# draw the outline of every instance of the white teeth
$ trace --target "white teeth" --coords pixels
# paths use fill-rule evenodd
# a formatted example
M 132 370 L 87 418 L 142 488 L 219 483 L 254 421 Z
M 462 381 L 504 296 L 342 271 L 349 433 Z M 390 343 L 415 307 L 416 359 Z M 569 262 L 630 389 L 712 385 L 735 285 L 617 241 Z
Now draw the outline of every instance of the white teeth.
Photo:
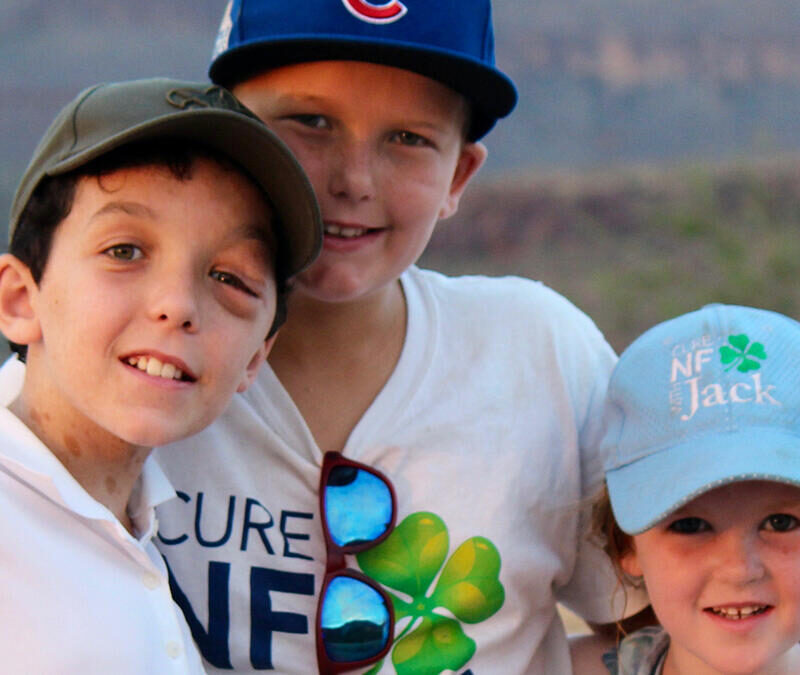
M 746 606 L 739 608 L 712 607 L 711 612 L 717 615 L 729 619 L 738 620 L 762 613 L 767 610 L 767 606 Z
M 183 376 L 183 371 L 171 363 L 163 363 L 158 359 L 154 357 L 140 356 L 133 356 L 127 358 L 127 363 L 132 366 L 136 367 L 140 370 L 147 372 L 148 375 L 161 377 L 167 379 L 181 380 Z
M 367 231 L 366 228 L 346 227 L 342 227 L 330 224 L 325 224 L 325 234 L 347 238 L 357 237 L 362 235 Z
M 151 356 L 148 360 L 146 370 L 147 374 L 154 376 L 158 375 L 160 376 L 163 365 L 159 360 Z

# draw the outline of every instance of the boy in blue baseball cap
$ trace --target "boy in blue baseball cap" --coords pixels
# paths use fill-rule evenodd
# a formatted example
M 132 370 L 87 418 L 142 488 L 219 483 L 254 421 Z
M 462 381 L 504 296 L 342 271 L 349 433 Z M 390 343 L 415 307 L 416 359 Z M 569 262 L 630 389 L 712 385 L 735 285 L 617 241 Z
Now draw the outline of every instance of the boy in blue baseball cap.
M 510 80 L 494 66 L 490 0 L 388 0 L 309 0 L 300 4 L 268 0 L 236 0 L 225 11 L 210 70 L 213 81 L 226 84 L 293 150 L 313 184 L 325 222 L 324 245 L 318 261 L 294 279 L 289 316 L 261 377 L 211 430 L 163 454 L 164 464 L 183 495 L 181 503 L 161 511 L 161 549 L 174 572 L 174 588 L 209 668 L 308 674 L 358 669 L 379 672 L 569 673 L 566 636 L 555 607 L 560 600 L 594 623 L 610 622 L 615 615 L 606 600 L 616 583 L 610 564 L 580 536 L 582 501 L 601 480 L 602 459 L 590 451 L 599 432 L 599 408 L 615 355 L 591 321 L 560 296 L 540 284 L 519 278 L 448 277 L 414 266 L 439 220 L 454 215 L 464 190 L 486 158 L 480 139 L 515 106 L 516 92 Z M 332 539 L 328 509 L 330 466 L 346 459 L 355 476 L 382 476 L 368 484 L 391 485 L 396 498 L 396 528 L 390 516 L 380 530 L 345 548 Z M 327 589 L 346 562 L 389 593 L 378 620 L 355 600 L 341 605 L 349 613 L 341 620 Z M 378 509 L 369 488 L 367 505 L 346 508 L 358 525 Z M 333 634 L 345 643 L 334 649 Z
M 643 580 L 662 628 L 646 628 L 628 635 L 604 661 L 583 662 L 580 673 L 693 675 L 701 673 L 789 675 L 800 671 L 800 368 L 800 322 L 770 311 L 737 306 L 713 305 L 662 323 L 638 338 L 622 355 L 609 383 L 605 441 L 607 493 L 599 504 L 598 532 L 604 535 L 620 572 Z

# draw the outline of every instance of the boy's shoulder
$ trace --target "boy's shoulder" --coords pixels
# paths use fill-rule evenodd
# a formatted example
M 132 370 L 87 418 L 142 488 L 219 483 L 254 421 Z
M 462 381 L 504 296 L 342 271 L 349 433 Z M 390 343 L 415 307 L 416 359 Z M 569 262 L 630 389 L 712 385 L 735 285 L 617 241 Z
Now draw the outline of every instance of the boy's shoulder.
M 568 299 L 542 282 L 517 276 L 507 276 L 493 277 L 481 275 L 448 276 L 436 271 L 412 267 L 405 273 L 406 283 L 413 283 L 436 300 L 437 304 L 454 312 L 468 312 L 470 316 L 495 321 L 505 325 L 515 324 L 540 327 L 549 331 L 559 331 L 561 326 L 581 327 L 599 334 L 594 322 Z
M 568 302 L 566 299 L 540 281 L 514 275 L 492 276 L 480 274 L 450 275 L 434 270 L 413 266 L 408 270 L 408 274 L 427 286 L 434 292 L 455 297 L 461 295 L 468 298 L 492 298 L 500 302 L 513 300 L 522 297 Z

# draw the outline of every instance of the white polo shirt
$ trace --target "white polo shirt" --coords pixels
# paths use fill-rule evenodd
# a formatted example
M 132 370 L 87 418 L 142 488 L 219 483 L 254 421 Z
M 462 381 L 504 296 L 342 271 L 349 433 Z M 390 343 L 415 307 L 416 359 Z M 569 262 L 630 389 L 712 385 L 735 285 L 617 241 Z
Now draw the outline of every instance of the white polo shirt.
M 88 494 L 38 438 L 5 407 L 19 392 L 24 366 L 12 358 L 0 370 L 0 572 L 0 671 L 18 674 L 133 674 L 202 673 L 203 669 L 182 614 L 171 598 L 165 563 L 151 541 L 156 529 L 155 507 L 176 495 L 171 485 L 153 459 L 147 460 L 128 506 L 137 536 L 130 535 L 112 513 Z

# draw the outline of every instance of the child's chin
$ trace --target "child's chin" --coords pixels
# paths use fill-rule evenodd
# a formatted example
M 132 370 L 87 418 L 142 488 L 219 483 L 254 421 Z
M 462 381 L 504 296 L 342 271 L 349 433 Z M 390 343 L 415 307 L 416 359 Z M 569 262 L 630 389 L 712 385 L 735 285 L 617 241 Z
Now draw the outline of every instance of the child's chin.
M 206 425 L 186 426 L 176 429 L 174 424 L 168 425 L 151 425 L 140 425 L 117 430 L 116 435 L 122 440 L 134 446 L 146 447 L 151 448 L 165 445 L 182 440 L 200 431 Z

